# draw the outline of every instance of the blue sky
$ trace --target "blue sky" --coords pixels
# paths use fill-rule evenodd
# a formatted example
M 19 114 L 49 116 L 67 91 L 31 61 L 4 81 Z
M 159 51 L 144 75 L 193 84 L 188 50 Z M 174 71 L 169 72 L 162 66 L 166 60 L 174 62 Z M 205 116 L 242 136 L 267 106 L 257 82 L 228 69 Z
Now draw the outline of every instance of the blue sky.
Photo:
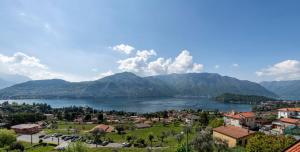
M 192 0 L 188 1 L 180 0 L 129 0 L 125 1 L 121 0 L 90 0 L 86 1 L 64 0 L 39 1 L 25 0 L 21 1 L 1 0 L 0 5 L 0 73 L 18 74 L 25 75 L 33 79 L 63 78 L 72 81 L 91 80 L 122 71 L 130 71 L 142 76 L 173 73 L 202 72 L 211 72 L 254 81 L 300 79 L 300 18 L 299 1 L 263 0 L 242 1 L 238 0 Z

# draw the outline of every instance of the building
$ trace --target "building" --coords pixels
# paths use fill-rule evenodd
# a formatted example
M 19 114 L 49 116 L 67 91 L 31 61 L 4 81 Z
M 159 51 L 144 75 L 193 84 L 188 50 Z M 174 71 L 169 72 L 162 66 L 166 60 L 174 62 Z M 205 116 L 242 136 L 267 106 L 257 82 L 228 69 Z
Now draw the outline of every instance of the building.
M 300 108 L 280 108 L 282 109 L 278 109 L 278 119 L 283 118 L 300 118 Z
M 43 115 L 47 118 L 45 119 L 49 121 L 54 120 L 54 115 L 52 114 L 45 114 Z
M 286 152 L 299 152 L 300 150 L 300 141 L 297 142 L 291 146 L 289 147 L 285 150 L 283 151 Z
M 21 124 L 13 126 L 10 128 L 13 129 L 16 133 L 21 134 L 33 134 L 37 133 L 41 131 L 41 127 L 39 125 L 35 124 Z
M 284 129 L 288 128 L 286 127 L 295 126 L 300 126 L 300 121 L 299 119 L 287 118 L 280 118 L 279 120 L 275 121 L 272 122 L 272 125 L 273 131 L 277 131 L 276 135 L 277 134 L 282 134 L 284 133 Z
M 101 124 L 94 127 L 94 128 L 89 131 L 92 132 L 97 129 L 100 129 L 106 132 L 114 132 L 115 130 L 116 129 L 112 126 L 103 124 Z
M 135 124 L 135 127 L 139 129 L 148 128 L 152 127 L 151 126 L 150 124 L 144 123 L 138 123 L 140 124 Z
M 223 114 L 224 116 L 224 122 L 226 125 L 230 125 L 240 127 L 248 127 L 252 129 L 256 127 L 256 123 L 255 120 L 256 118 L 255 113 L 251 112 L 234 112 L 234 111 L 232 112 Z
M 243 128 L 235 126 L 229 125 L 225 126 L 221 126 L 213 129 L 213 136 L 214 138 L 218 138 L 222 140 L 226 141 L 229 147 L 234 147 L 238 145 L 243 146 L 245 146 L 249 137 L 251 137 L 255 132 L 248 129 Z

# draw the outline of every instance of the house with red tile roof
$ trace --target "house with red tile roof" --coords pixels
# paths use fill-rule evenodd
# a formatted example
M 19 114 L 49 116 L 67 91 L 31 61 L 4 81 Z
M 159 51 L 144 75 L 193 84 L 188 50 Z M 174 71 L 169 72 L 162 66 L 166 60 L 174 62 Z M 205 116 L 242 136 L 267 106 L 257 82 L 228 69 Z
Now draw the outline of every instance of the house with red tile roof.
M 278 112 L 278 119 L 281 118 L 300 118 L 300 108 L 282 108 L 277 110 Z
M 100 129 L 106 132 L 114 132 L 115 130 L 116 129 L 112 126 L 103 124 L 101 124 L 94 127 L 94 128 L 89 131 L 92 132 L 97 129 Z
M 36 124 L 21 124 L 13 126 L 10 128 L 13 129 L 16 133 L 21 134 L 34 134 L 40 132 L 42 128 L 41 127 L 40 125 Z
M 232 112 L 223 114 L 224 118 L 224 122 L 226 125 L 230 125 L 240 127 L 247 127 L 251 128 L 251 129 L 256 127 L 256 123 L 255 121 L 256 117 L 255 113 L 251 112 L 236 112 L 232 111 Z
M 247 142 L 247 141 L 255 132 L 248 129 L 243 128 L 235 126 L 229 125 L 225 125 L 227 126 L 221 126 L 213 129 L 213 136 L 214 138 L 218 138 L 224 141 L 226 141 L 229 147 L 234 147 L 238 145 L 243 146 L 245 146 Z

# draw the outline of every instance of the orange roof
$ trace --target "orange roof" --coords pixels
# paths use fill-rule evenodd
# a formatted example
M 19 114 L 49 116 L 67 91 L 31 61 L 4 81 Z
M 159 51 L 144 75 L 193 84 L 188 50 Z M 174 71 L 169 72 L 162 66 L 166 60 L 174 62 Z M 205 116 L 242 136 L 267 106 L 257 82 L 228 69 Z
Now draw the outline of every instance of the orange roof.
M 114 129 L 114 127 L 108 125 L 102 124 L 96 126 L 92 129 L 90 130 L 92 131 L 96 129 L 101 129 L 105 131 L 106 132 L 112 132 Z
M 300 112 L 300 108 L 280 108 L 282 109 L 278 109 L 278 111 L 293 111 Z
M 299 119 L 285 118 L 281 118 L 280 121 L 286 123 L 295 124 L 300 123 Z
M 251 112 L 241 112 L 237 113 L 225 113 L 224 116 L 227 117 L 233 118 L 236 119 L 248 118 L 255 117 L 255 113 Z
M 300 141 L 298 142 L 287 149 L 286 148 L 285 152 L 299 152 L 300 150 Z
M 213 131 L 229 136 L 233 138 L 238 139 L 245 137 L 254 133 L 255 133 L 254 131 L 250 131 L 250 130 L 239 127 L 228 125 L 226 126 L 221 126 L 213 129 Z

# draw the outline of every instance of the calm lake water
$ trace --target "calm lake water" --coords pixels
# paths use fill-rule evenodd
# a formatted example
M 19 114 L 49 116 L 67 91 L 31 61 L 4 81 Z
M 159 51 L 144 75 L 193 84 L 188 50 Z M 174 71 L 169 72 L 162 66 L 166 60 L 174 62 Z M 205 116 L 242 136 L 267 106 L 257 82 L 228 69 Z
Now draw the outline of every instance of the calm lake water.
M 30 104 L 35 103 L 46 103 L 50 105 L 55 108 L 74 106 L 88 106 L 97 109 L 106 111 L 115 110 L 119 111 L 136 112 L 143 113 L 152 112 L 175 109 L 177 110 L 184 109 L 201 109 L 210 110 L 217 109 L 220 111 L 229 111 L 233 110 L 238 111 L 250 111 L 252 106 L 248 104 L 239 104 L 223 103 L 215 101 L 206 98 L 188 99 L 168 98 L 166 99 L 99 99 L 95 100 L 85 99 L 33 99 L 13 100 L 9 100 L 9 102 L 26 103 Z M 1 103 L 8 100 L 0 100 L 0 104 Z

